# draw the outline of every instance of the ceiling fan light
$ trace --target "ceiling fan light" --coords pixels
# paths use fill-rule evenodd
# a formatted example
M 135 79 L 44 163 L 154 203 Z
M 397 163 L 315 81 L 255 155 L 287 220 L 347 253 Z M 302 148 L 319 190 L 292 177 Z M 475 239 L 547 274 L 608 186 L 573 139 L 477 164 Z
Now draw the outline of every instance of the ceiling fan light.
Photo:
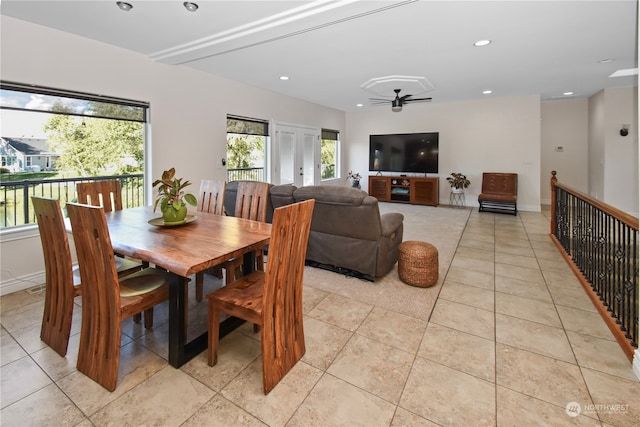
M 402 105 L 394 105 L 396 104 L 392 105 L 392 111 L 395 112 L 401 112 L 403 108 L 402 109 Z

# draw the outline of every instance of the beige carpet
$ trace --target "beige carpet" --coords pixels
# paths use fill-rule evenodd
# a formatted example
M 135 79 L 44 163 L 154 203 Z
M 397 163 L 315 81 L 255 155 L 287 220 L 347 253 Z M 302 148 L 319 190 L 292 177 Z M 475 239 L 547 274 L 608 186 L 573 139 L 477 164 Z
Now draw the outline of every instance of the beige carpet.
M 434 245 L 439 251 L 439 277 L 436 285 L 428 288 L 421 288 L 407 285 L 401 282 L 398 276 L 397 265 L 385 276 L 371 282 L 312 267 L 305 267 L 304 280 L 305 285 L 348 297 L 362 302 L 369 303 L 388 310 L 427 320 L 430 315 L 470 214 L 471 209 L 453 209 L 446 207 L 436 207 L 386 203 L 380 203 L 380 212 L 399 212 L 405 215 L 403 241 L 412 240 L 426 241 Z

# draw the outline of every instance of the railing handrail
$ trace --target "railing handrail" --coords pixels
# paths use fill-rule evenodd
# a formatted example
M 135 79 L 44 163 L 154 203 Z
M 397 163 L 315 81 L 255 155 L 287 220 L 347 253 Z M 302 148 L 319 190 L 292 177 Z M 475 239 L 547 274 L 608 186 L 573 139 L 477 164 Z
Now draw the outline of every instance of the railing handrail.
M 551 186 L 552 184 L 552 195 L 554 186 L 560 188 L 569 193 L 596 207 L 605 213 L 616 218 L 628 226 L 638 231 L 640 222 L 639 219 L 611 205 L 596 199 L 585 193 L 564 184 L 559 183 L 556 176 L 557 172 L 552 170 Z M 552 203 L 551 208 L 554 209 L 554 203 Z
M 95 181 L 112 180 L 126 178 L 140 178 L 144 176 L 141 172 L 138 174 L 126 174 L 103 176 L 79 177 L 57 178 L 37 178 L 18 180 L 0 181 L 0 187 L 5 186 L 22 186 L 30 184 L 38 184 L 43 182 L 50 183 L 72 182 L 85 181 Z

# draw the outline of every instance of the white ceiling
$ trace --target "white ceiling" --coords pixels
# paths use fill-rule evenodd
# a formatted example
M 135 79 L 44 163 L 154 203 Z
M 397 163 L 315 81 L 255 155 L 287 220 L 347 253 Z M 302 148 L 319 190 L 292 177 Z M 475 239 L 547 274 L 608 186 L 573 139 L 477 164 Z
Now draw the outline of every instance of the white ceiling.
M 410 76 L 422 78 L 418 87 L 410 80 L 377 83 L 373 91 L 393 98 L 393 88 L 403 89 L 402 94 L 422 92 L 436 103 L 493 97 L 540 95 L 543 100 L 568 98 L 562 93 L 571 91 L 574 97 L 587 97 L 606 87 L 637 85 L 637 76 L 609 78 L 616 70 L 637 68 L 637 4 L 636 0 L 616 1 L 381 1 L 330 0 L 308 1 L 196 1 L 200 8 L 194 13 L 186 11 L 181 1 L 128 0 L 134 6 L 130 12 L 122 12 L 113 1 L 19 1 L 3 0 L 0 4 L 2 14 L 79 35 L 140 53 L 160 62 L 193 68 L 344 111 L 356 111 L 358 102 L 364 104 L 364 109 L 389 107 L 371 106 L 368 97 L 380 97 L 360 87 L 372 79 L 387 76 Z M 473 42 L 488 38 L 493 42 L 485 47 L 474 47 Z M 483 90 L 493 90 L 491 95 L 482 95 Z M 282 75 L 290 76 L 288 81 L 279 80 Z M 605 59 L 614 59 L 608 63 L 598 63 Z

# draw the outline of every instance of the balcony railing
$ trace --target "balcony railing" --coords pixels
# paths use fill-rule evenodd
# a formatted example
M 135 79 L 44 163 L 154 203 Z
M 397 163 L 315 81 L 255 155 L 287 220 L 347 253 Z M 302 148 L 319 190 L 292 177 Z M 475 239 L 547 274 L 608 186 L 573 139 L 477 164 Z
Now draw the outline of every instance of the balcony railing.
M 3 228 L 35 223 L 36 219 L 31 202 L 31 196 L 37 196 L 53 198 L 60 200 L 62 207 L 69 201 L 77 199 L 76 184 L 82 182 L 109 180 L 119 180 L 121 185 L 123 205 L 126 208 L 140 206 L 144 204 L 143 174 L 132 174 L 130 175 L 122 175 L 91 177 L 43 179 L 31 179 L 15 181 L 0 181 L 0 227 Z
M 551 236 L 574 271 L 594 304 L 630 360 L 633 358 L 634 349 L 638 348 L 639 310 L 639 300 L 638 219 L 578 191 L 557 182 L 556 172 L 552 171 L 551 183 Z
M 227 182 L 243 180 L 261 181 L 265 182 L 266 178 L 264 172 L 264 167 L 253 167 L 249 168 L 241 168 L 227 169 Z

